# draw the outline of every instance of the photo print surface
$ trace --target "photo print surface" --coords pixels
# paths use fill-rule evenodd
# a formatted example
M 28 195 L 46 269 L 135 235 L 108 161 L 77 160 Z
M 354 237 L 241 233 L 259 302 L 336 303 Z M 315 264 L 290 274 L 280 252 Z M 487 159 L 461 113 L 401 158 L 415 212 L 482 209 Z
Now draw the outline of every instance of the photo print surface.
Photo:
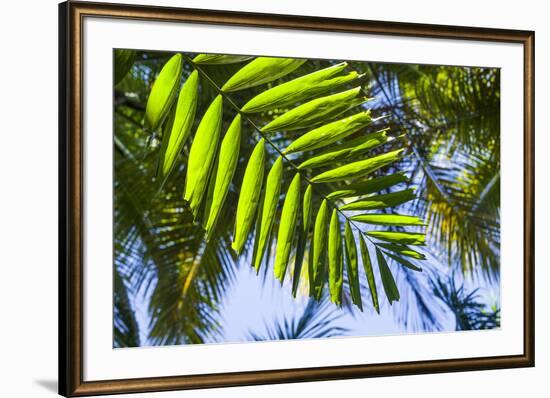
M 114 153 L 114 342 L 114 347 L 202 344 L 467 331 L 500 328 L 500 69 L 470 66 L 398 64 L 345 60 L 295 59 L 250 55 L 175 53 L 117 48 L 113 51 Z

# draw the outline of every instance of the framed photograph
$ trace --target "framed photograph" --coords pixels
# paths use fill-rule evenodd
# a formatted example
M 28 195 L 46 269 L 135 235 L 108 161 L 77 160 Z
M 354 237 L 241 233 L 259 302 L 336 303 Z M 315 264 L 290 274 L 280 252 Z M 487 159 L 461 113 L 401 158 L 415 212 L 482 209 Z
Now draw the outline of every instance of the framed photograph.
M 294 382 L 534 366 L 534 32 L 509 30 L 76 2 L 59 4 L 60 108 L 59 387 L 61 395 L 74 396 Z

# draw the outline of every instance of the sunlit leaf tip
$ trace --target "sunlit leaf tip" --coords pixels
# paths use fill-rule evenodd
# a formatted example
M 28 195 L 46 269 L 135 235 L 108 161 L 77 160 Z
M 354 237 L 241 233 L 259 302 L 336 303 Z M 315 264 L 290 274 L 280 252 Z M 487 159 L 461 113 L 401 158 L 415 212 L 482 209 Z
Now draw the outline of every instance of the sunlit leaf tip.
M 198 72 L 194 71 L 189 76 L 180 91 L 173 115 L 171 117 L 169 123 L 166 123 L 166 130 L 163 135 L 161 148 L 157 170 L 157 178 L 161 188 L 175 164 L 177 158 L 190 134 L 195 117 L 198 99 L 198 86 L 199 81 Z
M 311 275 L 310 284 L 310 293 L 315 299 L 320 300 L 325 282 L 327 267 L 327 235 L 328 213 L 327 201 L 323 200 L 317 214 L 314 227 L 314 231 L 311 251 L 313 253 L 310 257 L 310 261 L 309 270 Z
M 336 199 L 357 197 L 381 191 L 400 183 L 408 182 L 410 180 L 402 173 L 394 173 L 396 174 L 386 175 L 347 185 L 343 188 L 333 192 L 328 195 L 328 199 Z
M 234 236 L 232 247 L 238 255 L 241 253 L 252 226 L 260 198 L 263 181 L 265 162 L 265 140 L 261 139 L 256 145 L 249 159 L 244 175 L 237 206 Z
M 261 128 L 261 132 L 284 131 L 295 129 L 299 129 L 311 127 L 336 117 L 344 112 L 369 100 L 360 94 L 361 87 L 357 87 L 352 89 L 312 100 L 290 110 L 279 116 Z
M 370 231 L 366 234 L 372 237 L 386 242 L 401 244 L 420 245 L 425 245 L 425 234 L 423 233 L 408 232 L 386 231 Z
M 349 221 L 346 219 L 344 230 L 344 240 L 345 244 L 344 247 L 345 261 L 352 302 L 363 312 L 363 308 L 360 287 L 358 265 L 358 255 L 354 237 Z
M 293 141 L 283 152 L 287 154 L 297 152 L 312 150 L 327 146 L 346 137 L 371 123 L 370 111 L 364 111 L 354 115 L 332 122 L 312 130 Z
M 426 258 L 425 254 L 419 252 L 412 249 L 407 246 L 403 245 L 388 243 L 379 243 L 378 246 L 385 249 L 396 253 L 400 255 L 410 257 L 419 260 L 425 260 Z
M 348 203 L 341 207 L 341 210 L 368 210 L 383 209 L 388 207 L 392 207 L 400 205 L 415 199 L 416 197 L 414 192 L 414 188 L 409 188 L 407 189 L 390 193 L 370 196 Z M 421 221 L 416 225 L 422 225 Z
M 161 124 L 167 115 L 171 106 L 175 99 L 182 71 L 182 55 L 178 53 L 169 59 L 163 67 L 154 83 L 149 95 L 146 106 L 145 117 L 145 123 L 148 128 L 155 131 Z
M 275 215 L 280 195 L 283 167 L 283 161 L 281 156 L 279 156 L 274 163 L 269 172 L 266 180 L 265 191 L 259 224 L 259 230 L 256 231 L 256 251 L 253 262 L 255 270 L 258 272 L 270 237 L 273 224 L 275 220 Z
M 221 143 L 218 157 L 217 168 L 212 175 L 210 184 L 213 184 L 213 189 L 211 201 L 209 206 L 207 206 L 208 211 L 205 224 L 205 229 L 207 233 L 207 239 L 209 239 L 219 216 L 229 190 L 238 162 L 239 158 L 241 135 L 241 116 L 237 114 L 230 125 Z
M 300 174 L 296 173 L 288 189 L 283 206 L 280 220 L 274 269 L 275 277 L 282 283 L 285 275 L 292 246 L 294 239 L 295 230 L 299 213 L 301 182 Z
M 334 208 L 333 210 L 330 223 L 328 246 L 329 272 L 329 286 L 331 301 L 340 306 L 342 302 L 343 267 L 342 243 L 342 239 L 339 220 L 338 217 L 338 211 Z
M 222 64 L 231 64 L 236 63 L 243 62 L 252 58 L 254 56 L 231 55 L 209 54 L 199 54 L 192 60 L 196 64 L 210 64 L 215 65 Z
M 380 312 L 378 295 L 377 290 L 373 269 L 372 262 L 368 249 L 367 243 L 361 234 L 359 240 L 360 246 L 361 256 L 370 292 L 373 306 L 378 314 Z
M 302 76 L 269 89 L 259 94 L 246 103 L 242 108 L 243 112 L 250 113 L 259 112 L 282 107 L 289 106 L 327 92 L 334 88 L 354 80 L 360 77 L 357 72 L 352 71 L 344 75 L 338 75 L 347 68 L 347 63 L 344 62 L 315 72 Z
M 383 253 L 394 260 L 407 268 L 408 268 L 414 271 L 421 272 L 422 272 L 422 268 L 419 267 L 414 264 L 410 261 L 394 254 L 384 251 Z
M 303 197 L 302 206 L 302 219 L 298 221 L 299 227 L 299 231 L 298 240 L 295 257 L 294 268 L 292 291 L 293 296 L 295 297 L 298 289 L 304 258 L 311 219 L 312 193 L 312 188 L 311 184 L 308 184 Z
M 382 281 L 383 287 L 390 305 L 395 301 L 399 301 L 400 297 L 399 291 L 394 278 L 390 269 L 382 252 L 377 248 L 376 249 L 377 260 Z
M 198 127 L 190 150 L 187 168 L 184 199 L 188 202 L 195 218 L 197 217 L 198 211 L 206 189 L 208 180 L 215 158 L 220 134 L 222 119 L 222 109 L 223 103 L 221 95 L 218 95 L 210 105 L 204 115 Z
M 322 173 L 312 178 L 312 182 L 321 183 L 341 181 L 349 179 L 353 179 L 367 175 L 399 159 L 404 149 L 402 148 L 378 156 L 350 163 Z
M 282 77 L 290 73 L 307 61 L 304 59 L 282 58 L 268 57 L 257 57 L 234 74 L 222 87 L 222 91 L 227 92 L 237 91 L 267 83 Z
M 423 220 L 415 216 L 411 216 L 396 214 L 374 214 L 370 213 L 366 214 L 355 215 L 351 217 L 352 220 L 363 223 L 375 225 L 396 226 L 424 226 L 426 225 Z

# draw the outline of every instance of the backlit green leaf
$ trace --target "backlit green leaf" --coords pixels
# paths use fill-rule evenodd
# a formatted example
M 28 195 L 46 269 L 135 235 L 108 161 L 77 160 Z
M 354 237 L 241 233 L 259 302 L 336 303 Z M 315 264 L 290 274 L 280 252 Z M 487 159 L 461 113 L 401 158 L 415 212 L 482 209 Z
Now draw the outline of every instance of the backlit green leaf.
M 331 301 L 340 307 L 342 300 L 343 268 L 342 244 L 342 240 L 340 227 L 337 210 L 335 208 L 332 213 L 330 224 L 328 247 L 329 269 L 329 284 Z
M 406 256 L 417 259 L 422 260 L 426 259 L 425 255 L 414 250 L 406 246 L 396 245 L 398 244 L 384 243 L 379 243 L 378 246 L 383 248 L 397 253 L 403 256 Z
M 371 210 L 392 207 L 405 203 L 411 200 L 415 199 L 414 189 L 411 188 L 391 193 L 371 196 L 351 202 L 341 207 L 341 210 Z
M 400 295 L 396 284 L 393 276 L 381 251 L 377 248 L 376 250 L 377 260 L 382 281 L 385 293 L 387 297 L 390 304 L 391 305 L 393 301 L 399 301 Z
M 344 62 L 339 64 L 326 68 L 292 80 L 272 88 L 259 94 L 243 106 L 242 111 L 249 113 L 259 112 L 291 105 L 327 92 L 334 88 L 358 78 L 360 76 L 354 71 L 344 75 L 336 76 L 347 67 L 347 63 Z
M 292 290 L 293 296 L 296 297 L 298 287 L 303 263 L 307 240 L 307 236 L 309 231 L 311 219 L 312 193 L 312 186 L 308 184 L 304 195 L 302 207 L 302 218 L 299 224 L 299 230 L 298 241 L 296 250 L 294 268 Z
M 301 184 L 300 186 L 300 174 L 296 173 L 290 185 L 286 195 L 282 210 L 278 234 L 276 254 L 274 268 L 275 277 L 282 283 L 285 275 L 292 245 L 294 239 L 295 229 L 299 213 Z
M 413 216 L 402 215 L 396 214 L 362 214 L 353 216 L 350 218 L 354 221 L 375 225 L 396 226 L 425 226 L 426 224 L 420 218 Z
M 237 91 L 267 83 L 280 78 L 292 72 L 304 63 L 306 59 L 279 58 L 269 57 L 258 57 L 243 67 L 228 80 L 222 87 L 222 91 L 227 92 Z
M 148 98 L 145 114 L 145 122 L 147 127 L 152 130 L 156 130 L 168 114 L 171 106 L 175 99 L 181 76 L 182 68 L 182 55 L 178 53 L 171 57 L 163 67 L 154 83 Z
M 399 244 L 424 245 L 425 241 L 425 234 L 421 233 L 405 232 L 383 231 L 368 231 L 367 235 L 383 241 Z
M 372 301 L 374 307 L 378 314 L 380 312 L 379 303 L 376 284 L 371 260 L 367 245 L 365 241 L 363 236 L 361 235 L 359 240 L 360 244 L 361 257 L 362 259 L 364 269 L 366 274 Z
M 308 102 L 288 111 L 261 128 L 262 132 L 281 131 L 285 131 L 295 129 L 307 128 L 336 117 L 347 110 L 362 103 L 366 102 L 368 99 L 360 94 L 361 87 L 356 88 L 335 94 L 315 99 Z
M 375 132 L 370 140 L 367 140 L 353 148 L 350 152 L 348 156 L 350 158 L 363 155 L 365 153 L 385 143 L 394 141 L 396 139 L 401 138 L 404 136 L 394 137 L 387 137 L 385 134 L 375 135 L 374 136 Z M 385 131 L 383 130 L 380 132 L 382 133 Z
M 404 149 L 400 149 L 387 153 L 371 158 L 351 163 L 325 172 L 313 177 L 312 182 L 321 183 L 339 181 L 361 177 L 369 174 L 378 169 L 399 159 Z
M 383 190 L 402 182 L 408 182 L 408 178 L 402 173 L 397 173 L 395 174 L 378 177 L 353 184 L 348 185 L 343 189 L 332 192 L 327 197 L 330 199 L 350 198 L 369 194 Z
M 231 55 L 209 54 L 198 54 L 193 60 L 194 63 L 199 64 L 230 64 L 242 62 L 253 58 L 253 56 Z
M 265 140 L 261 139 L 255 147 L 246 167 L 240 192 L 237 208 L 234 237 L 232 244 L 232 248 L 239 254 L 240 254 L 248 237 L 258 205 L 262 188 L 265 164 Z
M 217 96 L 208 108 L 197 129 L 190 151 L 187 168 L 187 173 L 184 198 L 189 204 L 196 219 L 198 211 L 206 189 L 208 180 L 216 154 L 220 134 L 222 119 L 222 96 Z
M 329 123 L 310 131 L 293 141 L 284 151 L 284 153 L 291 153 L 312 150 L 327 146 L 346 137 L 371 123 L 372 119 L 370 115 L 370 111 L 364 111 L 348 117 Z
M 385 252 L 383 253 L 399 263 L 408 268 L 415 271 L 420 272 L 423 270 L 411 262 L 399 256 L 393 254 L 391 253 Z
M 378 132 L 359 137 L 339 145 L 334 146 L 329 149 L 308 158 L 297 167 L 301 169 L 305 168 L 309 169 L 329 165 L 333 162 L 349 158 L 355 147 L 363 147 L 365 151 L 367 151 L 389 141 L 388 137 L 386 135 L 386 131 L 380 131 Z
M 191 128 L 195 118 L 198 96 L 198 72 L 194 71 L 190 75 L 180 91 L 179 95 L 173 116 L 168 124 L 169 127 L 163 135 L 159 161 L 157 169 L 157 176 L 159 185 L 161 188 L 176 162 L 176 160 L 190 134 Z
M 257 242 L 257 251 L 254 260 L 254 267 L 258 273 L 262 261 L 266 246 L 269 240 L 273 223 L 275 219 L 275 215 L 280 194 L 283 165 L 282 158 L 280 155 L 271 168 L 271 169 L 267 176 L 263 204 L 261 215 L 261 222 L 257 231 L 256 244 Z
M 323 201 L 316 216 L 313 239 L 310 258 L 309 271 L 311 276 L 310 293 L 312 296 L 318 300 L 321 298 L 325 282 L 327 267 L 327 233 L 328 213 L 326 200 Z
M 237 115 L 233 120 L 226 133 L 220 146 L 218 162 L 210 184 L 213 184 L 213 194 L 211 203 L 205 225 L 205 229 L 207 232 L 207 237 L 209 237 L 217 221 L 226 197 L 239 160 L 239 154 L 241 135 L 241 116 Z
M 362 303 L 359 278 L 357 249 L 352 230 L 348 221 L 346 219 L 344 236 L 345 244 L 344 249 L 346 266 L 351 297 L 354 304 L 358 306 L 361 311 L 363 310 Z

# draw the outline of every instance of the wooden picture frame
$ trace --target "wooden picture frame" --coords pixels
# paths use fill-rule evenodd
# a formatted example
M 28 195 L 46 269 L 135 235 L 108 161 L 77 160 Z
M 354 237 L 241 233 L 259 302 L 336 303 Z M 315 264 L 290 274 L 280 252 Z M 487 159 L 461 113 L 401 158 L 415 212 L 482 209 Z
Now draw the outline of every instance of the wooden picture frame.
M 534 366 L 535 349 L 534 234 L 534 32 L 525 31 L 434 25 L 247 13 L 145 6 L 74 2 L 59 4 L 59 393 L 65 396 L 75 396 L 235 386 L 358 378 L 523 367 Z M 524 304 L 523 332 L 523 355 L 420 361 L 362 365 L 272 370 L 186 376 L 153 377 L 118 380 L 84 381 L 83 376 L 83 243 L 83 150 L 82 111 L 83 91 L 82 52 L 83 20 L 88 17 L 109 18 L 166 22 L 185 22 L 282 29 L 298 29 L 331 32 L 344 32 L 490 42 L 517 43 L 523 47 L 524 87 L 524 188 L 524 241 L 523 284 Z

